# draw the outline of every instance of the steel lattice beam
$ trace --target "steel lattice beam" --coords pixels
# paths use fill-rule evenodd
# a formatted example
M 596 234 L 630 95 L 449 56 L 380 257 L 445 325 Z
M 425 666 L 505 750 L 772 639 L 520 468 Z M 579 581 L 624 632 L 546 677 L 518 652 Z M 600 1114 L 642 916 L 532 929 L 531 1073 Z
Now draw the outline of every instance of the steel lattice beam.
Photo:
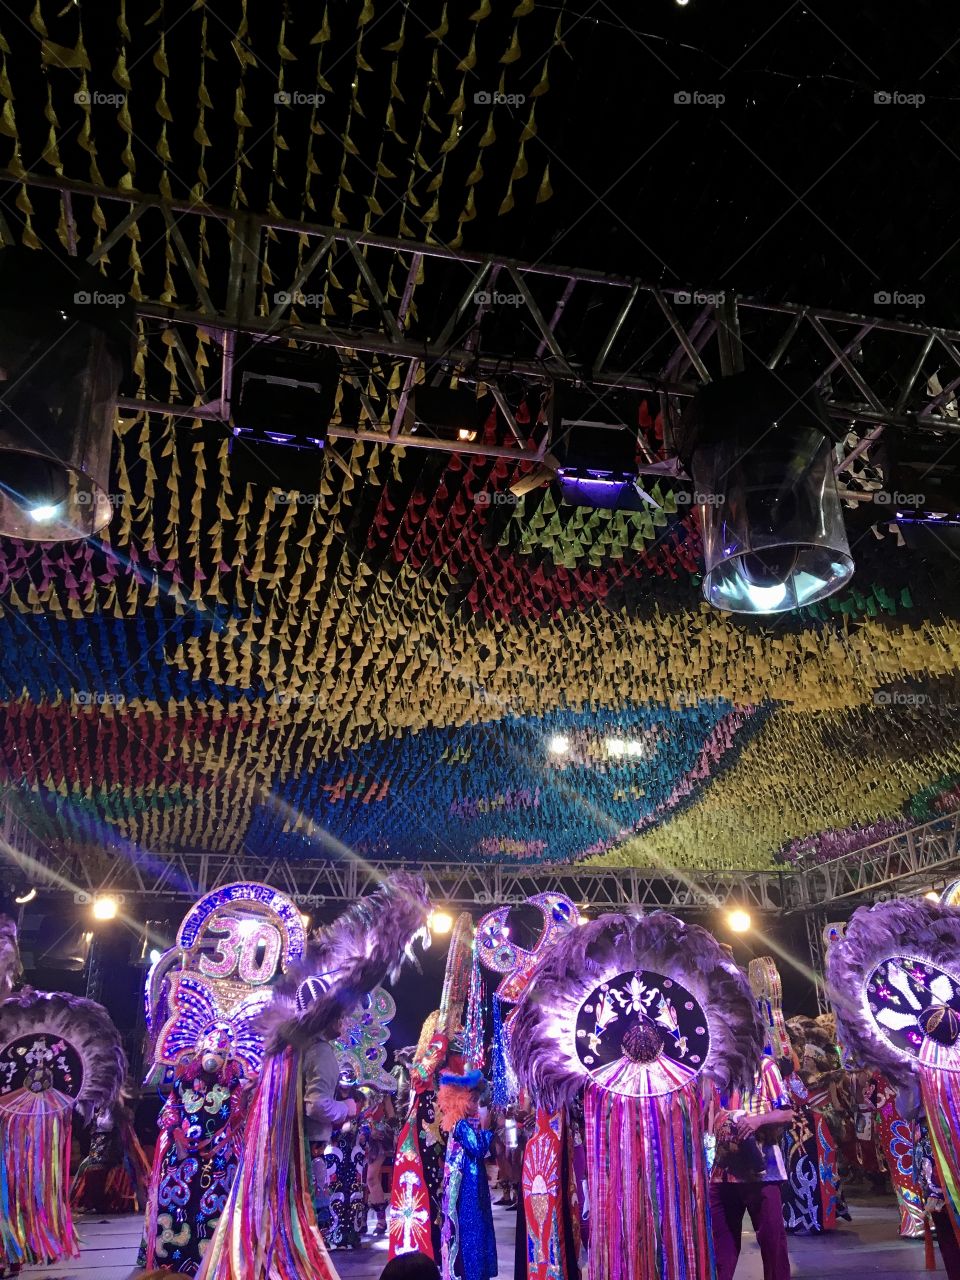
M 616 391 L 643 392 L 658 398 L 669 431 L 684 403 L 703 383 L 746 360 L 776 366 L 802 345 L 833 417 L 864 437 L 855 447 L 857 457 L 874 445 L 884 426 L 954 433 L 960 431 L 955 392 L 960 383 L 960 331 L 804 305 L 662 286 L 632 278 L 509 258 L 94 187 L 86 183 L 5 172 L 11 188 L 0 200 L 0 237 L 12 243 L 16 188 L 23 182 L 63 217 L 73 247 L 83 209 L 98 200 L 108 226 L 87 261 L 99 263 L 132 232 L 141 246 L 168 244 L 185 306 L 145 296 L 135 307 L 146 332 L 167 332 L 167 345 L 177 351 L 186 384 L 202 378 L 177 336 L 185 328 L 213 336 L 219 372 L 196 402 L 172 402 L 147 387 L 147 398 L 123 401 L 123 410 L 168 413 L 230 423 L 234 378 L 234 344 L 237 336 L 335 348 L 343 361 L 358 354 L 379 364 L 378 389 L 366 392 L 354 421 L 334 421 L 327 432 L 331 437 L 496 456 L 540 458 L 549 441 L 525 439 L 512 418 L 511 403 L 567 385 L 588 391 L 599 404 Z M 428 375 L 488 385 L 504 418 L 503 444 L 447 440 L 401 430 L 410 391 Z M 333 267 L 357 281 L 342 316 L 297 301 L 317 296 Z M 483 323 L 503 295 L 515 310 L 508 347 L 500 351 L 485 341 Z M 200 244 L 200 219 L 209 260 L 202 273 L 189 246 Z M 260 270 L 269 256 L 271 288 Z M 385 373 L 398 375 L 389 391 Z M 591 324 L 575 322 L 585 312 Z
M 960 871 L 960 815 L 958 811 L 827 863 L 794 870 L 758 872 L 672 872 L 638 868 L 594 869 L 577 865 L 517 868 L 501 864 L 480 865 L 437 863 L 405 864 L 424 875 L 432 898 L 456 908 L 521 902 L 537 893 L 554 890 L 601 909 L 666 907 L 677 912 L 698 912 L 735 904 L 760 914 L 808 913 L 819 919 L 825 908 L 840 903 L 848 907 L 897 893 L 917 892 Z M 50 892 L 89 895 L 109 892 L 143 900 L 167 899 L 192 901 L 209 890 L 232 881 L 250 879 L 267 882 L 306 905 L 352 902 L 370 892 L 384 876 L 401 865 L 395 861 L 295 861 L 210 852 L 141 855 L 138 859 L 92 860 L 46 849 L 6 805 L 0 842 L 0 859 L 13 867 L 21 880 Z

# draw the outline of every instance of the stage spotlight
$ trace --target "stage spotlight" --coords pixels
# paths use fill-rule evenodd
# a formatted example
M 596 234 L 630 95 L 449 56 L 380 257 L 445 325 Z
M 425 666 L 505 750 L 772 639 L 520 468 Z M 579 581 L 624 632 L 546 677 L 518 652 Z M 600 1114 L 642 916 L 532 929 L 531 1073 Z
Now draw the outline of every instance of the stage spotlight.
M 108 921 L 116 918 L 119 910 L 119 905 L 115 897 L 107 895 L 98 897 L 94 900 L 92 911 L 94 919 L 101 921 Z
M 431 933 L 439 935 L 449 934 L 452 930 L 454 921 L 452 915 L 444 909 L 434 909 L 430 914 L 428 922 Z
M 300 913 L 300 920 L 302 925 L 305 930 L 309 929 L 311 922 L 311 916 L 306 913 Z
M 700 388 L 681 424 L 680 458 L 692 473 L 703 533 L 705 569 L 702 592 L 708 602 L 722 611 L 769 615 L 808 606 L 833 594 L 847 582 L 854 571 L 833 469 L 831 438 L 834 428 L 821 401 L 810 390 L 799 390 L 763 367 L 724 378 Z
M 570 742 L 569 738 L 563 735 L 558 734 L 552 736 L 548 743 L 548 748 L 551 754 L 558 755 L 566 754 L 570 748 Z
M 941 895 L 934 890 L 930 890 L 923 895 L 926 900 L 937 903 L 941 903 Z
M 734 933 L 741 934 L 748 932 L 751 927 L 752 921 L 749 913 L 741 909 L 734 909 L 727 913 L 726 923 L 729 929 Z
M 155 966 L 160 961 L 162 954 L 160 950 L 154 948 L 149 951 L 149 961 L 151 966 Z
M 0 453 L 0 535 L 31 541 L 74 541 L 97 534 L 110 521 L 109 470 L 118 388 L 131 360 L 132 305 L 122 293 L 107 292 L 103 276 L 77 259 L 64 260 L 49 250 L 37 252 L 10 245 L 0 251 Z
M 33 886 L 24 894 L 15 898 L 14 900 L 17 905 L 25 905 L 35 900 L 37 896 L 37 889 Z

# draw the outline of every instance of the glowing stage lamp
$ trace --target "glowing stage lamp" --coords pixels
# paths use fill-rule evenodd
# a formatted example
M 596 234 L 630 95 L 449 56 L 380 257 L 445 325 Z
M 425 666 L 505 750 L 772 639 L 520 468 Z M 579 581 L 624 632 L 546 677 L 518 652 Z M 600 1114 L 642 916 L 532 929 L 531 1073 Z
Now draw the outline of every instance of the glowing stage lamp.
M 153 966 L 160 962 L 162 955 L 160 950 L 155 948 L 151 948 L 148 955 L 150 965 Z
M 0 250 L 0 535 L 35 541 L 77 540 L 97 533 L 110 521 L 109 468 L 119 383 L 129 363 L 132 338 L 132 306 L 123 294 L 108 292 L 102 275 L 78 259 L 62 260 L 52 253 L 9 247 Z
M 119 910 L 119 905 L 115 897 L 107 895 L 98 897 L 94 900 L 92 911 L 94 919 L 101 921 L 108 921 L 116 918 Z
M 742 909 L 733 909 L 727 915 L 726 920 L 727 926 L 732 933 L 743 934 L 750 930 L 752 923 L 751 917 L 748 912 Z
M 941 903 L 941 895 L 934 890 L 930 890 L 923 895 L 926 900 L 936 903 Z
M 683 423 L 683 451 L 692 475 L 702 523 L 705 565 L 702 594 L 711 605 L 723 611 L 757 614 L 780 613 L 816 603 L 838 591 L 850 578 L 854 570 L 836 484 L 830 437 L 835 432 L 821 400 L 809 390 L 798 391 L 777 374 L 761 368 L 730 376 L 700 388 Z
M 434 909 L 430 914 L 428 921 L 429 928 L 431 933 L 439 935 L 449 934 L 453 927 L 454 922 L 453 917 L 449 912 L 443 909 Z
M 37 895 L 37 888 L 32 887 L 22 895 L 15 897 L 14 901 L 18 905 L 27 905 L 36 899 Z

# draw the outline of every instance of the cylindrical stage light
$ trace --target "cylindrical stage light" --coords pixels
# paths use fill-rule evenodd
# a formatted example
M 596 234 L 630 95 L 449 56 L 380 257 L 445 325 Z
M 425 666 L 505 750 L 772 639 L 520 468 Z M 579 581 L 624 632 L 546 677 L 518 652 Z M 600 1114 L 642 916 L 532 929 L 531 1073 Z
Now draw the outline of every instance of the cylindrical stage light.
M 132 306 L 123 294 L 111 292 L 100 274 L 81 261 L 65 261 L 50 253 L 10 247 L 0 250 L 0 535 L 44 542 L 75 540 L 95 534 L 110 521 L 109 470 L 118 388 L 129 359 L 132 337 Z
M 848 581 L 854 570 L 832 464 L 829 417 L 818 397 L 808 390 L 796 391 L 779 375 L 762 368 L 729 376 L 700 389 L 684 424 L 687 456 L 702 520 L 705 566 L 703 593 L 709 603 L 724 611 L 760 614 L 779 613 L 812 604 L 833 594 Z

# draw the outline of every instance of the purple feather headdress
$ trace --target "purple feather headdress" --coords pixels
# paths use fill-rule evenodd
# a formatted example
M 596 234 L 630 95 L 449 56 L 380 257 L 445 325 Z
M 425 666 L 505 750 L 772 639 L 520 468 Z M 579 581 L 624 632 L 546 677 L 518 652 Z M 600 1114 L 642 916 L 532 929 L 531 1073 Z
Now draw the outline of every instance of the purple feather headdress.
M 361 900 L 310 941 L 304 957 L 289 969 L 273 990 L 273 998 L 259 1019 L 267 1036 L 267 1054 L 279 1053 L 287 1044 L 302 1049 L 318 1037 L 325 1037 L 343 1015 L 353 1009 L 361 998 L 389 978 L 394 978 L 418 934 L 428 938 L 427 923 L 429 904 L 425 883 L 420 876 L 398 871 L 387 877 L 373 895 Z
M 907 1088 L 915 1081 L 917 1057 L 925 1035 L 921 1014 L 933 1002 L 956 1007 L 960 1004 L 960 910 L 923 899 L 899 899 L 856 910 L 843 936 L 828 949 L 826 968 L 827 989 L 837 1014 L 838 1035 L 851 1059 L 883 1072 L 895 1085 Z
M 764 1041 L 762 1023 L 745 976 L 710 933 L 662 911 L 643 916 L 610 913 L 586 924 L 558 941 L 539 965 L 510 1022 L 510 1059 L 520 1082 L 528 1088 L 540 1104 L 551 1109 L 571 1100 L 582 1086 L 595 1079 L 578 1050 L 585 1032 L 577 1023 L 590 996 L 604 983 L 629 972 L 659 975 L 686 991 L 707 1015 L 710 1048 L 691 1074 L 702 1072 L 724 1089 L 752 1085 L 762 1057 Z
M 55 1040 L 64 1040 L 77 1052 L 82 1065 L 82 1079 L 80 1088 L 74 1099 L 74 1107 L 87 1122 L 98 1109 L 116 1102 L 127 1073 L 127 1062 L 118 1033 L 106 1010 L 96 1002 L 60 992 L 48 993 L 28 989 L 0 1003 L 0 1054 L 12 1043 L 25 1037 L 45 1035 Z

